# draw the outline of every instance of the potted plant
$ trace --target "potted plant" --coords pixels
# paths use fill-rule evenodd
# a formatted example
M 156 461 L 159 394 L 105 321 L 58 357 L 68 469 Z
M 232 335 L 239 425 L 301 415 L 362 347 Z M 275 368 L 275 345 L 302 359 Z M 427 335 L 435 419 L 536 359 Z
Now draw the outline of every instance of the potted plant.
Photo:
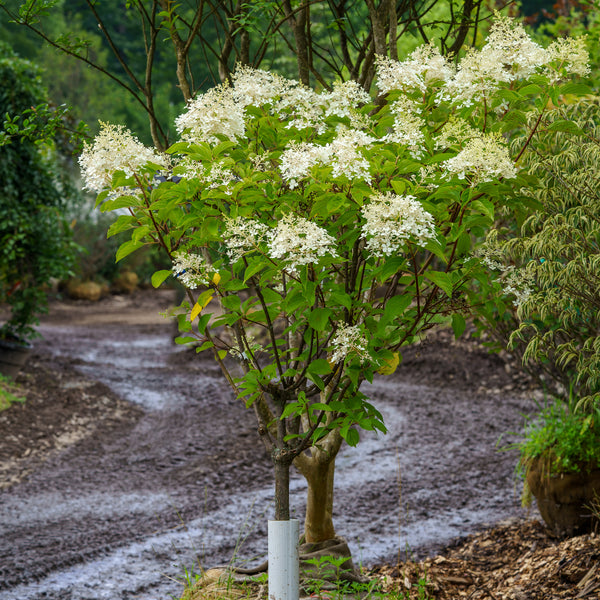
M 6 44 L 0 44 L 0 114 L 6 117 L 0 125 L 0 180 L 2 184 L 0 192 L 0 304 L 5 318 L 0 320 L 0 372 L 14 378 L 28 353 L 29 341 L 37 335 L 33 327 L 47 307 L 47 288 L 52 279 L 66 277 L 75 258 L 75 247 L 64 214 L 69 189 L 55 174 L 60 171 L 55 163 L 56 149 L 53 138 L 44 127 L 47 123 L 46 116 L 37 123 L 36 110 L 31 108 L 44 101 L 45 95 L 36 70 L 32 64 L 17 57 Z
M 525 429 L 525 438 L 516 446 L 521 450 L 517 469 L 524 478 L 523 504 L 529 504 L 534 496 L 541 515 L 551 534 L 558 537 L 588 532 L 598 525 L 599 520 L 598 501 L 600 497 L 600 408 L 588 413 L 575 410 L 575 403 L 572 399 L 567 403 L 556 400 L 542 409 L 536 417 L 530 420 Z

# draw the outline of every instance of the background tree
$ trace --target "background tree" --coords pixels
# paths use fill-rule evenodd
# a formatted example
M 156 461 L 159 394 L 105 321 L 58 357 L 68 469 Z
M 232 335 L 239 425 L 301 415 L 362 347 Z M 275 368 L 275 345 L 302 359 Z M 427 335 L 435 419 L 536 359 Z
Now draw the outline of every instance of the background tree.
M 0 194 L 0 302 L 10 305 L 11 315 L 0 331 L 3 337 L 16 340 L 33 336 L 37 316 L 46 309 L 46 292 L 44 288 L 52 279 L 66 276 L 75 259 L 75 250 L 68 225 L 62 214 L 68 200 L 69 190 L 54 172 L 56 164 L 54 148 L 51 140 L 44 146 L 35 143 L 22 134 L 22 129 L 27 130 L 30 121 L 36 121 L 36 111 L 31 109 L 46 101 L 45 91 L 41 85 L 38 71 L 32 64 L 17 57 L 8 46 L 0 43 L 0 114 L 8 118 L 0 129 L 0 175 L 2 183 Z
M 184 5 L 167 0 L 107 0 L 101 3 L 81 0 L 67 3 L 56 0 L 1 0 L 0 5 L 6 20 L 22 25 L 53 48 L 78 60 L 107 77 L 113 84 L 111 94 L 126 93 L 133 101 L 125 103 L 129 126 L 144 140 L 146 132 L 138 128 L 134 113 L 147 116 L 153 143 L 158 149 L 165 149 L 172 138 L 172 120 L 184 103 L 209 86 L 227 80 L 236 64 L 267 68 L 298 79 L 306 85 L 318 84 L 326 89 L 336 79 L 357 81 L 368 91 L 373 79 L 376 54 L 397 58 L 399 40 L 410 39 L 409 48 L 419 42 L 435 41 L 444 54 L 457 54 L 463 45 L 475 43 L 479 22 L 488 16 L 482 0 L 451 0 L 404 0 L 395 3 L 388 0 L 290 1 L 274 2 L 265 0 L 216 2 L 195 0 Z M 30 38 L 21 37 L 23 48 L 31 44 Z M 108 109 L 100 118 L 108 120 L 113 109 Z M 102 40 L 102 51 L 98 45 L 99 36 Z M 56 81 L 64 81 L 62 74 Z

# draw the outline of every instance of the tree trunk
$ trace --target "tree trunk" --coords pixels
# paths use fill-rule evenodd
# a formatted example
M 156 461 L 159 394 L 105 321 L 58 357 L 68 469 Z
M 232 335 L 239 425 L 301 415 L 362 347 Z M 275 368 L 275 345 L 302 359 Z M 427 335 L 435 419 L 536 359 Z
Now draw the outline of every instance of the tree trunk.
M 319 447 L 313 447 L 309 450 L 310 454 L 302 454 L 295 459 L 294 464 L 305 478 L 308 486 L 307 495 L 307 504 L 304 534 L 306 542 L 314 543 L 324 541 L 335 537 L 335 529 L 333 523 L 333 506 L 335 458 L 341 446 L 342 440 L 339 431 L 335 430 L 329 433 L 327 437 Z
M 285 521 L 290 519 L 289 487 L 291 462 L 288 458 L 286 453 L 278 450 L 274 450 L 273 455 L 275 482 L 275 520 Z

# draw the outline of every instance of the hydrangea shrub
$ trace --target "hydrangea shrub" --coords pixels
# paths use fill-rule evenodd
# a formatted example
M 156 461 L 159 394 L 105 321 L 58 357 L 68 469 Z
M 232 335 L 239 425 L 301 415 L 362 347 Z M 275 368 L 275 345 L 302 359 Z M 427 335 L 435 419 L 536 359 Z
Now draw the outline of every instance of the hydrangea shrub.
M 566 93 L 581 90 L 566 80 L 587 73 L 587 54 L 582 40 L 561 40 L 544 49 L 533 42 L 519 25 L 500 16 L 482 50 L 470 50 L 456 66 L 444 58 L 434 46 L 421 47 L 401 63 L 382 57 L 378 61 L 377 90 L 371 96 L 350 80 L 318 92 L 269 72 L 240 67 L 229 82 L 193 99 L 175 122 L 181 139 L 163 155 L 152 155 L 127 132 L 107 125 L 80 158 L 88 188 L 97 192 L 101 210 L 124 210 L 108 234 L 131 229 L 131 239 L 120 247 L 117 259 L 147 244 L 159 244 L 173 261 L 173 271 L 158 271 L 152 280 L 157 287 L 172 274 L 188 287 L 188 298 L 181 307 L 180 323 L 184 342 L 194 342 L 200 351 L 211 351 L 237 396 L 255 411 L 261 435 L 274 460 L 276 476 L 276 518 L 288 518 L 287 479 L 292 461 L 307 478 L 310 494 L 333 484 L 333 460 L 343 440 L 354 445 L 360 440 L 357 428 L 386 431 L 381 415 L 359 388 L 362 382 L 394 371 L 401 360 L 401 348 L 437 323 L 451 318 L 456 333 L 462 332 L 474 289 L 487 285 L 493 273 L 473 250 L 493 224 L 498 205 L 510 209 L 517 189 L 527 183 L 519 173 L 519 161 L 544 113 Z M 334 532 L 331 523 L 311 529 L 307 514 L 306 540 L 315 541 Z M 330 511 L 333 489 L 326 489 L 323 511 Z

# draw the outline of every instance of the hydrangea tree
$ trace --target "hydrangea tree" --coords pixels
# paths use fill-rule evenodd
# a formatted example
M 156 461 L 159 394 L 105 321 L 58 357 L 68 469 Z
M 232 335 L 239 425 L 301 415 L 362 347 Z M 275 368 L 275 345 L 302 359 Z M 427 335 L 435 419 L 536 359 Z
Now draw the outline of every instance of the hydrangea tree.
M 401 360 L 401 348 L 450 314 L 456 334 L 462 332 L 474 289 L 485 287 L 493 274 L 473 249 L 493 224 L 497 206 L 511 207 L 515 190 L 526 184 L 517 165 L 551 101 L 559 105 L 561 94 L 580 90 L 572 84 L 561 84 L 570 73 L 586 74 L 588 58 L 581 40 L 559 40 L 546 49 L 534 43 L 517 23 L 499 17 L 483 49 L 469 51 L 455 67 L 431 45 L 420 47 L 402 63 L 381 56 L 377 62 L 377 97 L 372 97 L 352 81 L 318 92 L 268 72 L 239 67 L 231 81 L 195 98 L 176 122 L 181 139 L 163 155 L 147 150 L 124 129 L 107 125 L 80 157 L 87 188 L 99 192 L 98 205 L 104 210 L 124 210 L 108 234 L 131 230 L 131 239 L 120 247 L 118 259 L 147 244 L 159 244 L 174 262 L 172 271 L 158 271 L 152 281 L 157 287 L 172 274 L 186 286 L 188 297 L 179 309 L 183 341 L 196 343 L 199 352 L 212 351 L 234 393 L 255 413 L 260 435 L 273 460 L 276 486 L 275 519 L 289 519 L 289 471 L 293 463 L 308 481 L 305 540 L 318 542 L 335 536 L 332 517 L 334 460 L 344 440 L 352 446 L 360 441 L 358 429 L 385 431 L 382 416 L 360 389 L 362 381 L 393 372 Z M 512 152 L 507 139 L 518 140 Z

